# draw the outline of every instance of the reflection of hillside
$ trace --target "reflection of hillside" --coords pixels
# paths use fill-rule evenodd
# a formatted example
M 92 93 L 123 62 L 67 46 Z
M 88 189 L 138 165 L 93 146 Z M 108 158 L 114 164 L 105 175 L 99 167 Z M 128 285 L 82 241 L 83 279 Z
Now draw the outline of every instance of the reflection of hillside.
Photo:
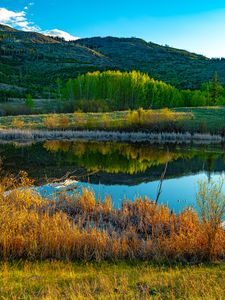
M 164 168 L 164 166 L 168 161 L 168 166 L 166 178 L 171 178 L 178 177 L 189 174 L 194 174 L 204 170 L 209 173 L 214 171 L 219 172 L 225 170 L 225 158 L 224 151 L 220 148 L 214 149 L 209 146 L 208 149 L 199 147 L 198 148 L 182 147 L 157 147 L 146 144 L 137 144 L 86 142 L 48 141 L 42 144 L 38 143 L 22 147 L 15 147 L 13 144 L 1 145 L 0 150 L 0 157 L 2 157 L 5 171 L 9 172 L 17 173 L 21 170 L 25 170 L 33 177 L 37 179 L 39 183 L 44 182 L 45 177 L 52 178 L 60 178 L 69 172 L 75 171 L 74 176 L 89 173 L 93 171 L 96 173 L 90 176 L 91 183 L 120 184 L 134 185 L 143 182 L 158 180 Z M 81 180 L 86 181 L 87 177 L 83 176 Z

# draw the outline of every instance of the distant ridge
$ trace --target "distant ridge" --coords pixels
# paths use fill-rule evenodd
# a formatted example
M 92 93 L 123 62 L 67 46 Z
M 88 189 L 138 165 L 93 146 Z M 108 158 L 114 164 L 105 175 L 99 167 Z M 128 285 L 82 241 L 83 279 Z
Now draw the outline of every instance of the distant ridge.
M 25 87 L 39 94 L 45 89 L 55 85 L 55 82 L 57 78 L 64 80 L 89 71 L 113 69 L 126 70 L 131 70 L 135 69 L 149 74 L 156 79 L 164 81 L 182 89 L 188 89 L 199 88 L 201 84 L 212 79 L 214 72 L 217 71 L 221 82 L 225 85 L 225 59 L 210 59 L 204 56 L 167 46 L 163 46 L 137 38 L 97 37 L 81 39 L 67 42 L 61 38 L 48 36 L 35 32 L 27 32 L 18 30 L 2 24 L 0 28 L 0 82 Z
M 13 32 L 19 31 L 18 30 L 11 27 L 7 25 L 1 24 L 0 25 L 0 31 L 4 31 Z

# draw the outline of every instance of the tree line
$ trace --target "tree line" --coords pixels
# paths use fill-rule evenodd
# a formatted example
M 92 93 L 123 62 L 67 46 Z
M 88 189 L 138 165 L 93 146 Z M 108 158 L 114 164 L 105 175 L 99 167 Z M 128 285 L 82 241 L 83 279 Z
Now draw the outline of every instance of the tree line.
M 61 100 L 68 100 L 73 103 L 75 108 L 87 111 L 101 111 L 114 110 L 135 109 L 142 107 L 147 109 L 152 108 L 194 106 L 200 106 L 225 105 L 225 89 L 219 82 L 218 74 L 216 72 L 211 82 L 204 83 L 200 90 L 179 90 L 171 85 L 164 82 L 153 79 L 148 74 L 137 71 L 126 72 L 116 71 L 109 71 L 101 72 L 98 71 L 81 75 L 76 78 L 70 79 L 64 85 L 59 79 L 57 82 L 57 97 Z

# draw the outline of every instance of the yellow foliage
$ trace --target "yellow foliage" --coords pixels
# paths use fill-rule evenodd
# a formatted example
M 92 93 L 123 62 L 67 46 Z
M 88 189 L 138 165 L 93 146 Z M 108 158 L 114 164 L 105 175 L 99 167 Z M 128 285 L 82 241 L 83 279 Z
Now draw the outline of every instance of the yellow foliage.
M 58 126 L 63 129 L 65 130 L 69 125 L 69 118 L 65 115 L 63 115 L 59 117 L 58 122 Z
M 75 127 L 83 126 L 86 125 L 87 121 L 85 118 L 85 113 L 78 111 L 76 113 L 75 111 L 73 115 L 74 119 L 74 123 Z
M 129 125 L 145 125 L 157 123 L 162 122 L 170 122 L 175 121 L 179 119 L 181 119 L 185 117 L 182 113 L 178 114 L 166 108 L 159 110 L 144 110 L 143 108 L 139 108 L 138 110 L 129 111 L 127 115 L 127 120 Z
M 24 127 L 24 121 L 18 118 L 13 118 L 12 121 L 12 125 L 15 129 L 16 128 L 20 129 Z
M 107 128 L 109 124 L 109 119 L 107 115 L 108 114 L 103 114 L 102 117 L 102 121 L 101 119 L 102 125 L 103 128 Z
M 49 129 L 54 129 L 58 127 L 58 118 L 57 116 L 51 115 L 44 119 L 44 125 Z

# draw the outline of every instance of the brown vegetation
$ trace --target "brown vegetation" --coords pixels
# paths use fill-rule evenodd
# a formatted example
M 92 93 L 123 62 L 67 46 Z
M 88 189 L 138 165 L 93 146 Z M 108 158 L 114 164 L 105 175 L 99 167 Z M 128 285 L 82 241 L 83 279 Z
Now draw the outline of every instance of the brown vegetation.
M 20 258 L 35 259 L 43 259 L 50 258 L 76 260 L 133 259 L 173 259 L 183 261 L 201 261 L 207 259 L 218 259 L 223 257 L 225 248 L 225 232 L 219 223 L 209 247 L 209 238 L 208 231 L 211 225 L 210 221 L 206 219 L 202 221 L 194 210 L 189 208 L 181 212 L 177 215 L 169 210 L 167 206 L 158 205 L 147 199 L 137 199 L 133 202 L 124 202 L 121 209 L 113 209 L 110 198 L 106 197 L 102 204 L 96 200 L 95 196 L 90 190 L 83 190 L 81 195 L 75 192 L 70 197 L 60 194 L 58 201 L 47 201 L 30 190 L 14 188 L 21 186 L 28 186 L 32 183 L 23 172 L 19 181 L 12 178 L 2 181 L 0 197 L 0 258 L 5 259 L 16 259 Z M 12 191 L 7 193 L 7 186 Z

